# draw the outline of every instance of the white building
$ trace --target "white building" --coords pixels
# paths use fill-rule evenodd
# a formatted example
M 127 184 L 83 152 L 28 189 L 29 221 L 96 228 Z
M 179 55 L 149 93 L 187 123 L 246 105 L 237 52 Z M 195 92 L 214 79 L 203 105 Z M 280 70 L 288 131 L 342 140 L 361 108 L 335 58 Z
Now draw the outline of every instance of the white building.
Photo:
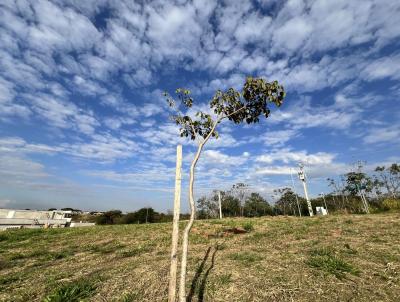
M 327 209 L 326 209 L 323 207 L 316 207 L 316 211 L 317 215 L 319 215 L 323 216 L 328 215 L 328 213 Z
M 8 229 L 13 228 L 30 228 L 53 227 L 51 228 L 60 227 L 66 227 L 70 225 L 72 217 L 72 211 L 60 211 L 56 210 L 52 211 L 21 210 L 7 209 L 0 209 L 0 230 Z

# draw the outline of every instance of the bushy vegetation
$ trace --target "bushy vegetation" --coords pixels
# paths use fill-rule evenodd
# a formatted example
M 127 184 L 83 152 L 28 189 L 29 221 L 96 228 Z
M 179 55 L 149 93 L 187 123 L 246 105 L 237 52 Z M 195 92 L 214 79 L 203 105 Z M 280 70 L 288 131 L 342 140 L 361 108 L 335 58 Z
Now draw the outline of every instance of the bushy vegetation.
M 80 221 L 82 220 L 92 222 L 101 225 L 130 224 L 158 223 L 165 222 L 171 222 L 173 217 L 172 214 L 159 213 L 150 207 L 148 208 L 142 208 L 135 212 L 123 213 L 119 210 L 112 210 L 108 211 L 98 214 L 80 215 L 76 215 L 73 217 L 74 221 Z M 183 219 L 187 218 L 188 215 L 182 214 L 181 217 Z M 0 239 L 1 242 L 1 236 Z

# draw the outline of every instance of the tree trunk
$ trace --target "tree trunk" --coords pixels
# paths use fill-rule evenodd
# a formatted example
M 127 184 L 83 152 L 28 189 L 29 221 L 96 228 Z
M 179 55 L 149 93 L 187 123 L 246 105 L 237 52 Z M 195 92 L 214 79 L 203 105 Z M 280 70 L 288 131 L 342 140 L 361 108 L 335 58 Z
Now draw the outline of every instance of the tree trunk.
M 176 285 L 177 265 L 178 261 L 177 256 L 178 243 L 179 233 L 179 223 L 180 207 L 181 185 L 181 177 L 182 155 L 182 146 L 178 144 L 177 149 L 176 172 L 175 184 L 174 207 L 173 222 L 172 241 L 171 256 L 171 260 L 169 284 L 168 302 L 176 302 Z
M 195 206 L 193 189 L 194 181 L 194 170 L 200 155 L 203 147 L 206 140 L 204 142 L 199 144 L 198 149 L 191 165 L 190 169 L 189 192 L 189 201 L 191 212 L 189 221 L 184 230 L 183 236 L 182 247 L 181 271 L 180 274 L 179 299 L 180 302 L 186 302 L 186 292 L 185 288 L 186 284 L 187 260 L 188 248 L 189 242 L 189 233 L 192 227 L 194 221 L 195 215 Z
M 186 292 L 185 287 L 186 281 L 187 263 L 187 259 L 189 240 L 189 233 L 192 227 L 195 217 L 195 207 L 193 187 L 194 185 L 194 178 L 195 168 L 203 147 L 214 132 L 216 127 L 223 118 L 218 118 L 211 129 L 209 133 L 199 145 L 197 151 L 193 160 L 190 168 L 189 191 L 189 201 L 191 212 L 189 221 L 185 229 L 183 234 L 182 249 L 181 270 L 180 275 L 179 298 L 179 302 L 186 302 Z

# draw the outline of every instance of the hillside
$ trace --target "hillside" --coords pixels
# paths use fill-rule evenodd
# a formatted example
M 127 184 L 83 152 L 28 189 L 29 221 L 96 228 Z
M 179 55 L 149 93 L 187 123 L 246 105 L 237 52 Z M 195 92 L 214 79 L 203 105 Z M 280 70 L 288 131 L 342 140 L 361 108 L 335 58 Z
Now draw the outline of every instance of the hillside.
M 361 215 L 306 218 L 286 217 L 272 217 L 248 219 L 233 219 L 196 221 L 191 238 L 188 284 L 192 301 L 396 301 L 400 296 L 400 214 Z M 166 301 L 168 280 L 171 224 L 99 226 L 90 228 L 5 231 L 0 233 L 0 301 L 71 301 L 59 297 L 79 297 L 93 301 Z M 245 234 L 234 234 L 226 230 L 235 226 L 244 227 L 250 231 Z

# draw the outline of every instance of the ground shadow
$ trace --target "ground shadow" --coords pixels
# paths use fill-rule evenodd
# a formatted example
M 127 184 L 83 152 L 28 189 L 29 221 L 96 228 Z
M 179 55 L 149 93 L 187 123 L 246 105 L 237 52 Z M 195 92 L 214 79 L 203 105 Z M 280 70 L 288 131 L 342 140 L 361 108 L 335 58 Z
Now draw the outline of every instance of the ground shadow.
M 206 252 L 204 256 L 200 265 L 196 271 L 196 273 L 192 281 L 190 290 L 187 298 L 187 302 L 191 302 L 196 291 L 197 286 L 198 288 L 198 301 L 200 302 L 204 301 L 205 286 L 206 286 L 207 279 L 215 263 L 215 256 L 219 246 L 215 246 L 213 254 L 212 252 L 211 260 L 211 264 L 210 266 L 204 274 L 199 285 L 198 285 L 201 274 L 203 273 L 204 267 L 207 261 L 209 256 L 212 249 L 212 247 L 209 247 Z

